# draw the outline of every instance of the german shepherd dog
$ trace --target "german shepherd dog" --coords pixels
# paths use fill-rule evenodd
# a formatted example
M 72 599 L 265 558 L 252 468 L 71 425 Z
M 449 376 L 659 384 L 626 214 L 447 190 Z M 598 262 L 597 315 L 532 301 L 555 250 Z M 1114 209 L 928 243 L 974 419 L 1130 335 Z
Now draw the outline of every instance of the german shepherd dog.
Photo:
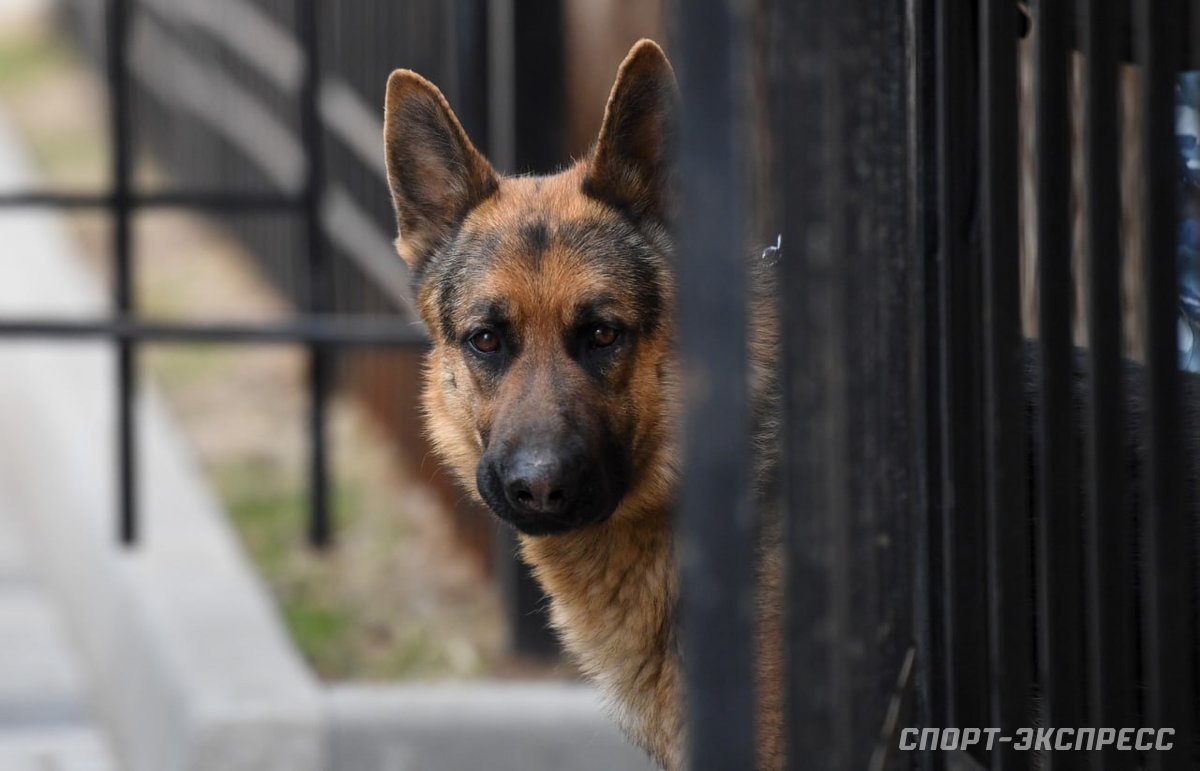
M 501 177 L 473 146 L 439 89 L 413 71 L 395 70 L 387 84 L 385 140 L 388 177 L 400 231 L 396 248 L 411 268 L 418 307 L 434 341 L 428 358 L 423 404 L 435 448 L 468 488 L 519 532 L 522 553 L 551 598 L 552 623 L 585 672 L 601 686 L 626 733 L 669 770 L 685 764 L 679 651 L 676 627 L 677 584 L 671 524 L 679 477 L 678 409 L 681 400 L 674 323 L 671 148 L 679 94 L 672 69 L 659 45 L 643 39 L 620 65 L 596 144 L 586 158 L 552 176 Z M 781 763 L 778 650 L 760 650 L 759 727 L 762 766 L 773 768 Z M 763 603 L 762 638 L 778 624 L 777 604 Z M 777 585 L 778 571 L 767 569 L 766 584 Z

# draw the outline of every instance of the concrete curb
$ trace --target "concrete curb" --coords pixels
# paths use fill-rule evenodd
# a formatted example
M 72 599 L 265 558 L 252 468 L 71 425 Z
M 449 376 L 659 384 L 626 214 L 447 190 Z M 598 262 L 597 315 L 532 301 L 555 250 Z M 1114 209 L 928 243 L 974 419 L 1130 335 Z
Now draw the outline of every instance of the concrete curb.
M 331 769 L 338 771 L 406 771 L 410 769 L 486 769 L 490 771 L 652 771 L 655 767 L 643 752 L 629 745 L 613 724 L 603 718 L 595 690 L 580 684 L 553 682 L 516 682 L 397 686 L 348 685 L 331 688 L 328 695 Z

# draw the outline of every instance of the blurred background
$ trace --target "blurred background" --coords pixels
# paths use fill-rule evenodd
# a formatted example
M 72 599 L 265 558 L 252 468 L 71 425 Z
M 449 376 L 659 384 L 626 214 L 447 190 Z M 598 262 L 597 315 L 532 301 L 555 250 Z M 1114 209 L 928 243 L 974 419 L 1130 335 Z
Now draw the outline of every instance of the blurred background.
M 548 3 L 324 0 L 315 3 L 316 30 L 305 29 L 306 3 L 289 0 L 139 0 L 125 3 L 119 64 L 126 74 L 126 137 L 113 136 L 113 4 L 92 0 L 0 0 L 0 195 L 18 203 L 0 211 L 0 320 L 99 321 L 123 302 L 146 323 L 284 325 L 319 294 L 325 313 L 409 329 L 416 326 L 405 268 L 391 246 L 396 233 L 380 143 L 384 83 L 394 67 L 413 68 L 441 86 L 475 142 L 505 172 L 548 172 L 584 153 L 595 136 L 617 64 L 639 36 L 662 37 L 663 4 L 628 0 L 571 0 Z M 133 687 L 112 647 L 137 648 L 139 604 L 170 603 L 173 617 L 147 624 L 209 625 L 205 634 L 250 635 L 211 616 L 220 581 L 180 599 L 161 572 L 130 578 L 122 561 L 149 562 L 165 548 L 182 572 L 180 552 L 207 538 L 202 516 L 192 532 L 177 492 L 155 504 L 163 460 L 152 435 L 160 424 L 176 434 L 179 464 L 228 532 L 233 574 L 266 588 L 268 634 L 276 617 L 299 660 L 292 677 L 322 683 L 539 682 L 549 689 L 578 680 L 545 627 L 544 599 L 515 557 L 513 541 L 445 473 L 428 451 L 418 411 L 420 345 L 337 348 L 329 357 L 330 385 L 323 425 L 329 436 L 328 545 L 311 545 L 309 352 L 303 344 L 152 341 L 139 345 L 131 376 L 142 395 L 133 422 L 137 543 L 114 547 L 119 507 L 111 343 L 71 339 L 6 339 L 0 346 L 10 374 L 6 406 L 29 425 L 0 418 L 10 445 L 26 431 L 54 453 L 53 441 L 88 447 L 81 457 L 97 484 L 87 495 L 95 516 L 63 511 L 75 504 L 38 499 L 44 486 L 87 487 L 62 468 L 35 486 L 25 460 L 11 461 L 0 516 L 11 520 L 12 570 L 41 585 L 35 599 L 17 598 L 42 619 L 35 634 L 17 612 L 0 644 L 25 653 L 0 666 L 0 768 L 118 768 L 148 768 L 189 755 L 178 747 L 141 748 L 145 721 L 104 690 Z M 128 604 L 135 622 L 79 618 L 84 595 L 107 581 L 150 581 L 150 596 L 123 600 L 124 584 L 110 590 L 109 601 Z M 599 768 L 630 761 L 587 693 L 577 712 L 598 748 Z M 206 204 L 134 207 L 119 237 L 111 196 L 115 175 L 124 173 L 133 195 L 186 198 Z M 92 557 L 122 575 L 96 576 L 79 553 L 64 554 L 56 516 L 65 530 L 93 527 Z M 317 126 L 307 125 L 306 98 L 309 32 L 315 32 Z M 18 390 L 25 363 L 69 391 Z M 149 690 L 187 690 L 149 664 Z M 335 767 L 399 767 L 383 753 Z M 133 660 L 177 655 L 153 638 Z M 315 279 L 307 238 L 320 237 L 322 274 Z M 163 697 L 183 714 L 195 709 L 186 693 Z M 313 209 L 303 208 L 315 172 L 323 183 Z M 87 418 L 58 413 L 75 402 L 94 406 Z M 45 414 L 29 406 L 30 393 L 43 393 Z M 220 697 L 236 707 L 244 682 Z M 551 721 L 570 724 L 570 703 Z M 210 555 L 187 568 L 208 572 Z M 151 694 L 134 711 L 156 704 Z

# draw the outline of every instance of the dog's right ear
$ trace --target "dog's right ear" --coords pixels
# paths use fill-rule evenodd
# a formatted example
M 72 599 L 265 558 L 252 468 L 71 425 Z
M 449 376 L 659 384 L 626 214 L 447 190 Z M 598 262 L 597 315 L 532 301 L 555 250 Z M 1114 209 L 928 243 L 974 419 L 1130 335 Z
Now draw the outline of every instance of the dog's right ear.
M 391 73 L 387 86 L 384 133 L 387 174 L 400 232 L 395 247 L 411 268 L 419 270 L 422 264 L 455 229 L 472 209 L 497 189 L 499 179 L 488 161 L 475 149 L 442 93 L 431 83 L 413 71 L 400 69 Z

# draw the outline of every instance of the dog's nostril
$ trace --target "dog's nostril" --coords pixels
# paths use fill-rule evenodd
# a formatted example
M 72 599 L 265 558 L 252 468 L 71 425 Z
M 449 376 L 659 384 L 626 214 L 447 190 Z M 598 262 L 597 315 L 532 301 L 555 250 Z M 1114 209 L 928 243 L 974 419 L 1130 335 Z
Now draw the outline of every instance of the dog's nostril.
M 555 503 L 562 501 L 563 495 L 560 490 L 554 490 L 549 494 L 548 499 L 550 502 Z
M 533 494 L 526 489 L 520 489 L 516 491 L 516 496 L 518 500 L 524 503 L 527 503 L 533 501 Z

